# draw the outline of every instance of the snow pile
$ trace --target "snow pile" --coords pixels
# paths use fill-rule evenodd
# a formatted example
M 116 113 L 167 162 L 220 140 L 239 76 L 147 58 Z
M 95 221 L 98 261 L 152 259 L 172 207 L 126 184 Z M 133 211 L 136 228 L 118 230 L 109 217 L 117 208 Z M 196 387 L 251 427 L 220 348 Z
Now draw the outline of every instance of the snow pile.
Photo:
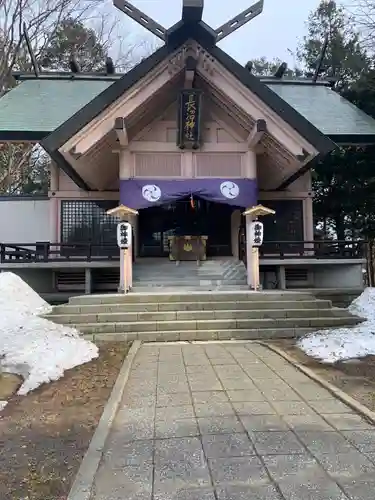
M 331 330 L 323 330 L 310 334 L 298 341 L 298 346 L 308 355 L 318 359 L 326 363 L 334 363 L 341 360 L 346 360 L 364 357 L 368 355 L 375 355 L 375 288 L 366 288 L 362 294 L 352 302 L 348 309 L 353 314 L 366 319 L 366 321 L 353 328 L 342 328 Z
M 77 330 L 64 326 L 55 324 L 47 319 L 38 317 L 38 314 L 44 314 L 50 311 L 51 307 L 17 275 L 9 272 L 2 272 L 0 276 L 0 369 L 20 375 L 25 379 L 17 394 L 24 395 L 44 383 L 61 378 L 66 370 L 90 361 L 98 356 L 98 348 L 92 343 L 81 338 Z

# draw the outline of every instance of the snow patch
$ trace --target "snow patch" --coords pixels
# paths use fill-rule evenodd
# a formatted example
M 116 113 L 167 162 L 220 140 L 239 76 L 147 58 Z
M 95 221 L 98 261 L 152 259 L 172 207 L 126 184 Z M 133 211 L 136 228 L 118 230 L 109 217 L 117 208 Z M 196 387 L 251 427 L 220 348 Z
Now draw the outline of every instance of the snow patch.
M 350 304 L 348 310 L 353 314 L 365 318 L 366 321 L 353 328 L 342 328 L 331 330 L 321 330 L 308 335 L 298 341 L 297 345 L 309 356 L 316 358 L 325 363 L 334 363 L 338 361 L 354 359 L 364 357 L 368 355 L 375 355 L 375 288 L 366 288 L 362 294 Z
M 7 404 L 7 401 L 4 401 L 0 400 L 0 412 L 4 409 Z
M 46 314 L 52 310 L 51 306 L 46 302 L 18 276 L 10 272 L 1 272 L 0 277 L 0 368 L 5 371 L 21 375 L 25 380 L 16 394 L 24 395 L 44 383 L 57 380 L 63 376 L 64 371 L 75 367 L 98 357 L 98 348 L 92 343 L 81 338 L 79 332 L 75 329 L 54 323 L 46 319 L 38 317 L 39 314 Z

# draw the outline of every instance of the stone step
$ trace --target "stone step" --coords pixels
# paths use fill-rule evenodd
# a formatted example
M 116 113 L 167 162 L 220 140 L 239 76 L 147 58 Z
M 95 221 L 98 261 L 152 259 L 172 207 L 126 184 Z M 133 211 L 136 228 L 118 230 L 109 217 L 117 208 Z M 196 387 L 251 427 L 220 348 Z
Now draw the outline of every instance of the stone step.
M 178 278 L 168 278 L 168 280 L 165 276 L 161 279 L 154 278 L 135 279 L 133 281 L 133 286 L 142 285 L 152 287 L 158 286 L 167 287 L 182 287 L 189 286 L 222 285 L 246 285 L 246 280 L 242 279 L 236 279 L 230 280 L 217 278 L 219 279 L 203 278 L 194 279 Z
M 115 313 L 137 312 L 178 311 L 209 311 L 224 310 L 228 311 L 237 310 L 277 310 L 324 309 L 331 308 L 331 301 L 318 299 L 316 300 L 286 301 L 244 301 L 200 302 L 177 302 L 127 303 L 101 304 L 73 305 L 58 305 L 53 308 L 53 315 L 88 314 Z
M 137 293 L 156 293 L 160 292 L 167 293 L 178 293 L 182 290 L 185 292 L 189 291 L 192 292 L 208 292 L 225 291 L 229 292 L 242 291 L 248 291 L 249 289 L 248 285 L 243 284 L 243 285 L 238 284 L 236 285 L 204 285 L 186 286 L 185 284 L 181 284 L 181 286 L 154 286 L 140 285 L 136 284 L 132 289 L 132 292 Z
M 116 333 L 112 332 L 91 334 L 86 333 L 82 336 L 87 340 L 98 341 L 127 341 L 140 340 L 144 342 L 154 342 L 191 341 L 240 340 L 265 340 L 287 338 L 298 338 L 317 330 L 311 327 L 309 328 L 283 328 L 275 329 L 271 328 L 261 329 L 245 329 L 211 330 L 160 331 L 140 332 Z
M 237 329 L 246 330 L 255 330 L 287 328 L 311 328 L 315 329 L 332 328 L 357 324 L 360 320 L 356 317 L 331 317 L 323 318 L 291 318 L 269 319 L 239 319 L 213 320 L 157 321 L 115 322 L 76 324 L 71 325 L 83 333 L 103 333 L 116 332 L 120 333 L 135 332 L 165 331 L 204 330 L 233 330 Z
M 81 313 L 73 314 L 53 314 L 48 316 L 48 319 L 60 324 L 88 324 L 97 322 L 102 323 L 141 322 L 158 321 L 156 322 L 169 321 L 174 321 L 227 320 L 277 319 L 290 318 L 294 319 L 305 318 L 315 318 L 352 317 L 345 309 L 339 313 L 331 308 L 323 309 L 315 309 L 299 309 L 251 310 L 229 310 L 185 311 L 141 312 L 94 313 L 88 314 Z
M 89 295 L 75 296 L 70 298 L 69 305 L 101 304 L 136 303 L 154 302 L 204 302 L 261 301 L 266 301 L 270 302 L 277 301 L 291 301 L 316 300 L 311 293 L 301 292 L 263 292 L 241 291 L 221 291 L 209 292 L 195 291 L 187 292 L 183 291 L 170 293 L 168 292 L 154 293 L 156 292 L 117 294 Z

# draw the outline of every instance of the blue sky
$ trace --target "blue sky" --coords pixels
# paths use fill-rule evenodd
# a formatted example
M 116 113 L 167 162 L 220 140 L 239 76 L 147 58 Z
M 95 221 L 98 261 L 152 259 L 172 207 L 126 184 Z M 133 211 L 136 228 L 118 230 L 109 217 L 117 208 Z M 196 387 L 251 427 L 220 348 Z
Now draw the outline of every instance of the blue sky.
M 295 51 L 296 47 L 306 32 L 305 23 L 310 12 L 318 6 L 320 0 L 265 0 L 264 12 L 259 16 L 221 42 L 220 46 L 243 65 L 250 59 L 265 56 L 270 59 L 276 57 L 287 62 L 289 66 L 294 66 L 294 59 L 288 50 Z M 132 0 L 133 5 L 137 7 L 164 26 L 167 29 L 181 18 L 182 0 Z M 255 3 L 255 0 L 205 0 L 204 21 L 215 28 Z M 132 32 L 134 31 L 141 36 L 145 33 L 144 29 L 131 22 Z

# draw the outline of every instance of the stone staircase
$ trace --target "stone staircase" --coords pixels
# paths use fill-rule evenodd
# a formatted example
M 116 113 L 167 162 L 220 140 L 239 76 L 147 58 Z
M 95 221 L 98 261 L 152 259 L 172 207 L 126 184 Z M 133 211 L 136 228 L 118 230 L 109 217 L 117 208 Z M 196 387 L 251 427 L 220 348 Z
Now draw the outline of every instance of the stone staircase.
M 215 290 L 231 290 L 248 289 L 246 275 L 246 269 L 244 263 L 233 257 L 211 259 L 203 262 L 198 266 L 196 262 L 182 262 L 178 265 L 165 258 L 148 258 L 140 259 L 134 264 L 133 271 L 133 291 L 138 292 L 157 291 L 169 289 L 176 289 L 208 291 Z
M 47 318 L 57 323 L 73 326 L 82 332 L 86 338 L 97 340 L 130 340 L 139 339 L 145 341 L 174 341 L 287 338 L 300 336 L 319 329 L 352 326 L 360 322 L 360 318 L 352 316 L 346 309 L 333 308 L 330 301 L 316 299 L 312 294 L 304 292 L 283 292 L 219 291 L 211 292 L 181 291 L 172 293 L 132 293 L 125 295 L 89 295 L 72 297 L 67 305 L 56 306 Z

